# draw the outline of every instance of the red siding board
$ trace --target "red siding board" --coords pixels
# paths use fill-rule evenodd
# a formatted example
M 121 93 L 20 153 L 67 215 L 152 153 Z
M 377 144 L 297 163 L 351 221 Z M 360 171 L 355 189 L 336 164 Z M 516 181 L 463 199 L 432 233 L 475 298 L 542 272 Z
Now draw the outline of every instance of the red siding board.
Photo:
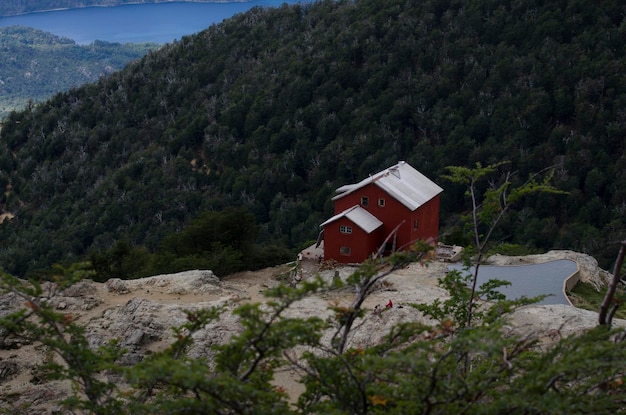
M 411 211 L 401 203 L 379 187 L 372 183 L 336 200 L 334 207 L 335 215 L 355 205 L 359 205 L 383 222 L 383 226 L 371 234 L 367 234 L 353 224 L 353 232 L 351 236 L 339 234 L 339 226 L 351 221 L 344 218 L 326 226 L 324 231 L 325 259 L 334 259 L 340 262 L 362 262 L 373 252 L 377 250 L 384 240 L 400 223 L 395 242 L 396 248 L 407 249 L 414 241 L 423 240 L 434 243 L 438 240 L 440 196 L 438 195 L 415 210 Z M 339 253 L 341 246 L 351 246 L 351 255 L 347 257 Z M 368 197 L 368 206 L 361 205 L 362 197 Z M 384 206 L 380 206 L 379 200 L 384 200 Z
M 342 218 L 327 225 L 324 230 L 324 260 L 333 259 L 341 263 L 359 263 L 365 261 L 377 248 L 377 242 L 380 238 L 379 229 L 369 234 L 368 234 L 347 218 Z M 352 230 L 352 234 L 344 234 L 340 233 L 340 226 L 350 226 Z M 350 249 L 350 254 L 346 255 L 341 253 L 342 246 Z

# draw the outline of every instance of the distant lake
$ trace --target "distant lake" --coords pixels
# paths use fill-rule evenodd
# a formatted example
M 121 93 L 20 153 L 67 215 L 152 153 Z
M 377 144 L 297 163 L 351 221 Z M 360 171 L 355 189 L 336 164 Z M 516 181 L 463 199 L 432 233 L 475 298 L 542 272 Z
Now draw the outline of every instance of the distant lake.
M 69 38 L 82 45 L 92 43 L 96 40 L 121 43 L 131 43 L 152 42 L 161 44 L 170 42 L 201 31 L 216 23 L 257 6 L 264 7 L 278 7 L 284 3 L 293 4 L 307 2 L 300 0 L 254 0 L 250 1 L 193 3 L 176 2 L 153 4 L 137 4 L 109 7 L 94 7 L 33 13 L 9 17 L 0 17 L 0 27 L 17 25 L 39 29 L 61 37 Z

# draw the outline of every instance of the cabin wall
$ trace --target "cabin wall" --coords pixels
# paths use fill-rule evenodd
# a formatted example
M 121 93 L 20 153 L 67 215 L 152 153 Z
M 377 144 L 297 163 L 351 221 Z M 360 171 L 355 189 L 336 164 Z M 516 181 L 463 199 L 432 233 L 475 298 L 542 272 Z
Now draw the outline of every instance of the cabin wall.
M 419 207 L 416 211 L 412 212 L 412 218 L 410 222 L 410 232 L 409 241 L 423 240 L 434 244 L 438 242 L 439 228 L 440 196 L 438 195 L 423 205 Z
M 396 238 L 390 240 L 388 246 L 398 248 L 406 248 L 419 239 L 434 243 L 438 242 L 439 224 L 440 195 L 438 195 L 417 209 L 412 212 L 401 203 L 379 187 L 372 183 L 345 196 L 336 200 L 334 205 L 335 215 L 354 206 L 359 205 L 384 223 L 380 230 L 381 235 L 376 250 L 383 243 L 384 239 L 388 236 L 398 227 Z M 363 204 L 364 198 L 366 198 L 367 204 Z M 329 240 L 325 235 L 325 241 Z
M 373 215 L 383 222 L 381 239 L 379 245 L 383 242 L 386 237 L 399 225 L 404 221 L 405 223 L 401 225 L 398 235 L 397 246 L 400 246 L 409 242 L 411 237 L 411 229 L 406 223 L 412 219 L 412 212 L 382 189 L 372 183 L 362 188 L 335 201 L 335 215 L 355 205 L 359 205 Z M 363 204 L 363 198 L 367 198 L 367 205 Z
M 341 263 L 359 263 L 365 261 L 378 247 L 380 237 L 380 228 L 368 234 L 347 218 L 341 218 L 325 226 L 324 231 L 324 259 L 327 260 L 333 259 Z M 349 234 L 341 233 L 339 229 L 343 226 L 350 226 L 352 233 Z M 349 253 L 344 252 L 349 248 Z

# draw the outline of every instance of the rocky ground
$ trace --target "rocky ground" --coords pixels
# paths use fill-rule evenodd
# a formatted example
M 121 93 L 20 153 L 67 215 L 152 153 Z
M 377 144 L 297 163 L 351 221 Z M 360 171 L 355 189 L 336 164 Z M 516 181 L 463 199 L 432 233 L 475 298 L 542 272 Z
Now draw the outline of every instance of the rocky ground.
M 182 310 L 223 304 L 232 309 L 242 302 L 260 302 L 264 300 L 263 291 L 284 281 L 291 284 L 319 273 L 324 279 L 345 278 L 355 269 L 350 267 L 339 267 L 321 270 L 317 261 L 303 261 L 303 267 L 296 279 L 286 278 L 290 269 L 286 266 L 270 268 L 261 271 L 239 273 L 220 280 L 210 271 L 193 271 L 129 281 L 111 280 L 105 283 L 82 281 L 54 298 L 54 306 L 69 315 L 85 326 L 90 343 L 95 347 L 117 337 L 128 352 L 124 361 L 129 364 L 140 361 L 146 353 L 161 350 L 172 342 L 171 327 L 181 324 L 186 319 Z M 426 303 L 445 296 L 446 292 L 437 286 L 437 279 L 446 273 L 447 263 L 434 261 L 427 264 L 413 264 L 386 277 L 385 283 L 365 302 L 364 307 L 370 310 L 391 300 L 395 306 L 379 315 L 367 313 L 351 340 L 351 347 L 374 345 L 395 323 L 405 320 L 424 320 L 423 316 L 411 307 L 404 307 L 409 303 Z M 0 400 L 5 402 L 5 407 L 29 408 L 28 413 L 52 413 L 56 408 L 50 403 L 59 398 L 68 387 L 63 384 L 34 382 L 35 366 L 51 357 L 33 344 L 9 350 L 0 350 Z M 597 313 L 566 306 L 529 306 L 518 311 L 511 317 L 508 329 L 523 333 L 538 332 L 548 340 L 556 336 L 568 334 L 596 325 Z M 573 259 L 579 264 L 583 281 L 599 286 L 603 285 L 609 274 L 599 268 L 593 258 L 569 251 L 552 251 L 546 254 L 521 257 L 491 257 L 491 263 L 498 265 L 544 262 L 555 259 Z M 196 334 L 191 356 L 211 356 L 211 345 L 225 341 L 238 330 L 237 320 L 227 312 L 222 320 L 211 324 Z M 311 297 L 296 304 L 290 311 L 293 316 L 325 315 L 329 304 L 350 305 L 353 295 L 349 289 Z M 287 370 L 278 374 L 277 382 L 295 397 L 301 389 L 295 373 Z M 22 303 L 6 295 L 0 298 L 0 315 Z

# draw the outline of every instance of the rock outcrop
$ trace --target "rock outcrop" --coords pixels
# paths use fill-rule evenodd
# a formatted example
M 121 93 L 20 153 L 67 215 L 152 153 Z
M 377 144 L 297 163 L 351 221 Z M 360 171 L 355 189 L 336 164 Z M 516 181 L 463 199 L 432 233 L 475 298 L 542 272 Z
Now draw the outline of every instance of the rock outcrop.
M 121 363 L 132 364 L 139 362 L 146 354 L 166 348 L 172 341 L 172 328 L 186 321 L 185 310 L 223 305 L 226 311 L 221 319 L 194 334 L 195 342 L 190 352 L 191 357 L 211 357 L 212 345 L 224 343 L 241 329 L 237 318 L 230 312 L 243 301 L 263 301 L 262 291 L 279 283 L 277 276 L 285 274 L 287 267 L 277 267 L 257 272 L 240 273 L 221 280 L 210 271 L 192 271 L 135 280 L 112 279 L 103 284 L 90 281 L 83 281 L 57 294 L 52 300 L 55 308 L 69 314 L 85 328 L 90 345 L 96 347 L 116 337 L 128 352 Z M 433 262 L 427 265 L 413 264 L 386 277 L 385 281 L 364 303 L 365 308 L 371 310 L 392 300 L 395 306 L 380 313 L 367 313 L 350 339 L 350 347 L 365 347 L 377 344 L 393 325 L 404 320 L 429 322 L 415 309 L 406 305 L 410 303 L 428 303 L 446 296 L 446 292 L 437 286 L 438 278 L 446 274 L 448 263 Z M 0 400 L 14 407 L 29 407 L 28 413 L 50 413 L 58 409 L 49 403 L 62 395 L 67 386 L 62 384 L 37 384 L 35 366 L 49 358 L 32 344 L 14 344 L 0 351 Z M 566 306 L 528 306 L 517 311 L 510 317 L 507 329 L 519 333 L 542 333 L 547 342 L 556 335 L 567 335 L 596 325 L 597 313 Z M 492 256 L 490 263 L 499 265 L 543 262 L 554 259 L 572 259 L 579 264 L 583 281 L 599 286 L 605 284 L 609 274 L 600 269 L 593 258 L 570 251 L 552 251 L 546 254 L 523 257 Z M 302 300 L 293 305 L 288 313 L 291 317 L 330 316 L 329 305 L 350 305 L 354 294 L 348 289 L 335 292 L 331 291 Z M 14 294 L 6 294 L 0 297 L 0 316 L 24 304 Z M 331 270 L 318 271 L 320 276 L 329 281 L 335 278 L 345 279 L 355 268 L 342 267 Z M 287 390 L 293 385 L 284 385 Z

